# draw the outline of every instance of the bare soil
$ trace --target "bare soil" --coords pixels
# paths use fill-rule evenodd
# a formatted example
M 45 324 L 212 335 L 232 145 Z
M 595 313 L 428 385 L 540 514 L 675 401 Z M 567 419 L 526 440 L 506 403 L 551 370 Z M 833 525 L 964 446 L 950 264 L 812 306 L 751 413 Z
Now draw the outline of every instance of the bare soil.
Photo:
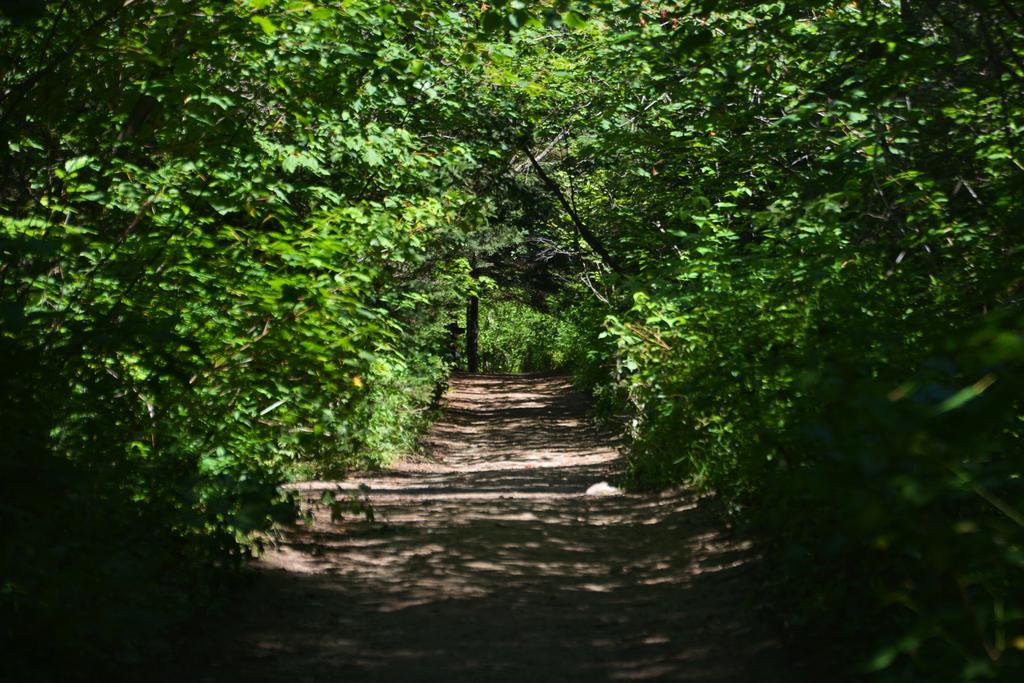
M 587 488 L 602 481 L 614 482 L 622 463 L 614 438 L 587 419 L 587 402 L 561 377 L 475 375 L 455 377 L 443 418 L 429 434 L 427 458 L 405 462 L 382 474 L 341 482 L 310 482 L 297 485 L 316 512 L 311 524 L 294 526 L 257 564 L 258 577 L 223 617 L 191 635 L 190 653 L 164 673 L 177 680 L 221 681 L 581 681 L 676 680 L 700 682 L 780 680 L 778 646 L 756 618 L 756 554 L 750 544 L 729 532 L 705 502 L 688 493 L 586 495 Z M 325 490 L 357 491 L 360 484 L 368 487 L 374 522 L 348 510 L 333 521 L 330 506 L 316 505 Z

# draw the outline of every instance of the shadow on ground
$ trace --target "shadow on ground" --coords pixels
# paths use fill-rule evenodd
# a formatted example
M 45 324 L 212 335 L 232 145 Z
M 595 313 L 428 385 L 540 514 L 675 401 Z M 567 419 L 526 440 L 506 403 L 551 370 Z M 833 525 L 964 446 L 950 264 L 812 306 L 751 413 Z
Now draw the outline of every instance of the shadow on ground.
M 755 554 L 748 543 L 732 538 L 700 501 L 687 494 L 587 496 L 589 485 L 613 478 L 620 461 L 612 439 L 585 419 L 585 403 L 562 379 L 486 376 L 456 379 L 445 419 L 431 432 L 431 445 L 437 461 L 404 464 L 394 472 L 353 482 L 311 482 L 297 486 L 316 513 L 311 524 L 286 531 L 277 549 L 264 556 L 244 601 L 188 637 L 189 677 L 202 681 L 616 681 L 639 680 L 736 681 L 780 680 L 778 648 L 756 619 Z M 376 519 L 332 521 L 328 510 L 315 504 L 324 490 L 350 489 L 368 485 Z

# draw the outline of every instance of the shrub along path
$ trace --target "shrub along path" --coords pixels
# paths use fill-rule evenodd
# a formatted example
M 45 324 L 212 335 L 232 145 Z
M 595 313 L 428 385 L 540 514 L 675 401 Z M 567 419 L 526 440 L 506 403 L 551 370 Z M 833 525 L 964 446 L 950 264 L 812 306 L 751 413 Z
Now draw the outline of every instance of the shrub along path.
M 591 485 L 612 479 L 621 463 L 613 440 L 585 418 L 586 403 L 561 377 L 456 376 L 445 415 L 429 436 L 429 459 L 404 463 L 381 475 L 344 483 L 346 490 L 367 485 L 376 520 L 370 522 L 356 515 L 333 521 L 329 505 L 315 505 L 325 490 L 337 490 L 338 484 L 317 481 L 299 485 L 316 514 L 311 524 L 288 530 L 281 544 L 258 562 L 259 575 L 246 597 L 203 633 L 191 633 L 194 661 L 202 662 L 194 681 L 421 680 L 511 681 L 624 680 L 761 681 L 779 653 L 752 610 L 754 554 L 748 543 L 732 537 L 700 501 L 685 493 L 652 495 L 586 494 Z

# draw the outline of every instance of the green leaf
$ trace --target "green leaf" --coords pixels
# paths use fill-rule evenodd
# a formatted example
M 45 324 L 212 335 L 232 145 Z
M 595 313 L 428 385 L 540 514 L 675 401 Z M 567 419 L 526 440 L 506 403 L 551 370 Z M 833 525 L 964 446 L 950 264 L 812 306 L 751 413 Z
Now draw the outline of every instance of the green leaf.
M 267 35 L 273 35 L 278 29 L 277 25 L 267 17 L 259 15 L 251 16 L 251 21 L 257 24 L 263 31 Z
M 985 391 L 995 383 L 997 378 L 994 374 L 987 374 L 975 383 L 962 389 L 951 396 L 941 403 L 936 410 L 936 414 L 940 414 L 955 410 L 981 395 Z
M 70 175 L 84 168 L 95 159 L 94 157 L 88 156 L 78 156 L 64 162 L 64 169 L 67 174 Z
M 571 28 L 576 29 L 582 29 L 587 27 L 589 23 L 584 17 L 577 13 L 572 11 L 563 13 L 562 17 L 562 21 Z

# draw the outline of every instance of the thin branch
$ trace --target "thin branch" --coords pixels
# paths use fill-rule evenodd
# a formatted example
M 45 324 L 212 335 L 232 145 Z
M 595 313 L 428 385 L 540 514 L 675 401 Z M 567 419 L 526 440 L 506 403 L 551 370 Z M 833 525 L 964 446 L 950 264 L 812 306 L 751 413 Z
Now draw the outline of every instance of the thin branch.
M 568 125 L 551 140 L 551 141 L 536 157 L 536 161 L 541 161 L 551 153 L 559 142 L 566 137 L 570 129 Z M 515 175 L 521 174 L 531 167 L 532 159 L 528 159 L 518 164 L 512 168 L 512 173 Z
M 612 271 L 621 275 L 625 275 L 625 270 L 584 223 L 557 183 L 544 171 L 530 149 L 529 144 L 525 142 L 524 150 L 533 168 L 537 173 L 542 182 L 553 192 L 568 215 L 580 236 Z

